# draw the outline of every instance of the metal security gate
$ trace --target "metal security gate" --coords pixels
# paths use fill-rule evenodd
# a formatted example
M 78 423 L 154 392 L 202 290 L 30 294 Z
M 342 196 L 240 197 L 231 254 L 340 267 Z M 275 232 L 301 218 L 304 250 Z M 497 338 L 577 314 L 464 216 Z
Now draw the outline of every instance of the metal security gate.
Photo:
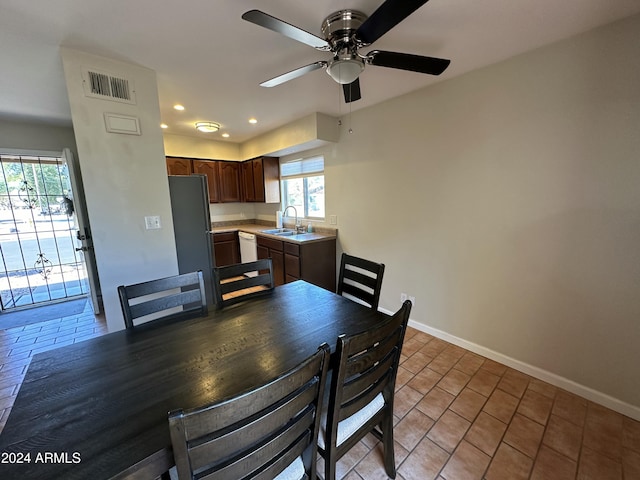
M 0 304 L 2 310 L 60 300 L 88 293 L 87 279 L 82 259 L 76 249 L 76 223 L 68 168 L 61 157 L 50 157 L 1 154 L 0 159 Z

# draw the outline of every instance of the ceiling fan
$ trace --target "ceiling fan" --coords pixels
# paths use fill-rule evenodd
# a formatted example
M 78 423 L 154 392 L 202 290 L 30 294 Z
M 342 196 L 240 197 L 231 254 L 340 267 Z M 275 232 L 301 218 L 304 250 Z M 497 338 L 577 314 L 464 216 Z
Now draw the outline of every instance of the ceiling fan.
M 449 66 L 450 60 L 403 53 L 375 50 L 362 54 L 357 51 L 361 48 L 369 46 L 427 2 L 429 0 L 385 0 L 370 17 L 359 11 L 348 9 L 337 11 L 326 17 L 322 23 L 321 28 L 324 39 L 258 10 L 247 11 L 241 16 L 245 20 L 266 28 L 313 47 L 332 54 L 332 59 L 328 61 L 318 61 L 291 71 L 261 83 L 262 87 L 273 87 L 313 71 L 324 68 L 336 82 L 343 85 L 344 98 L 347 103 L 361 99 L 359 76 L 367 65 L 372 65 L 406 70 L 433 75 L 439 75 Z

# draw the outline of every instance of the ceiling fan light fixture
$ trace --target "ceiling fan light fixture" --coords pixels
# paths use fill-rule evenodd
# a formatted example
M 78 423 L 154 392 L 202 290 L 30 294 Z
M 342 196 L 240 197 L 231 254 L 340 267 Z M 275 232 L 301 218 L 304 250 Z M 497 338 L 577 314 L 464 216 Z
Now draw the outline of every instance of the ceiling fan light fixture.
M 327 72 L 333 80 L 340 84 L 350 84 L 356 80 L 365 68 L 363 61 L 357 58 L 349 57 L 351 58 L 344 58 L 334 59 L 327 67 Z
M 213 133 L 217 132 L 220 128 L 220 126 L 218 123 L 210 122 L 196 122 L 195 125 L 196 130 L 197 130 L 204 133 Z

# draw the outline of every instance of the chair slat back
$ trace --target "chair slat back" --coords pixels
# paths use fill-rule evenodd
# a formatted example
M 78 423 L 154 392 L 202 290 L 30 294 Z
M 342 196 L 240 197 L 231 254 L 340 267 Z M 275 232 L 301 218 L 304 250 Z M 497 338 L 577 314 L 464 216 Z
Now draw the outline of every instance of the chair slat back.
M 203 276 L 201 271 L 197 271 L 126 286 L 122 285 L 117 288 L 126 328 L 131 330 L 137 326 L 136 320 L 155 313 L 154 320 L 171 318 L 189 318 L 206 315 L 208 311 L 206 303 L 205 290 Z
M 351 336 L 341 335 L 338 339 L 336 350 L 338 365 L 333 373 L 327 423 L 327 434 L 331 439 L 331 432 L 336 432 L 338 422 L 349 417 L 367 405 L 380 393 L 384 395 L 385 407 L 393 411 L 393 397 L 401 350 L 412 302 L 406 301 L 396 313 L 377 328 Z M 377 420 L 372 419 L 372 428 Z
M 383 263 L 378 263 L 343 253 L 341 259 L 341 264 L 339 276 L 337 293 L 340 295 L 346 295 L 356 298 L 377 311 L 385 267 Z
M 247 478 L 257 478 L 272 479 L 301 455 L 308 477 L 315 478 L 317 443 L 319 422 L 329 357 L 329 347 L 324 343 L 316 353 L 288 372 L 269 383 L 235 397 L 210 405 L 188 411 L 179 410 L 169 413 L 169 423 L 176 464 L 180 478 L 204 478 L 214 480 L 237 480 Z
M 339 421 L 350 416 L 364 407 L 375 398 L 378 393 L 382 392 L 385 387 L 395 379 L 394 364 L 397 354 L 397 347 L 392 345 L 389 349 L 384 349 L 373 347 L 372 351 L 366 353 L 360 356 L 367 356 L 371 353 L 376 354 L 371 356 L 381 357 L 377 362 L 372 364 L 367 369 L 362 369 L 362 363 L 359 358 L 354 361 L 357 365 L 348 365 L 346 369 L 354 372 L 352 376 L 346 378 L 344 384 L 342 394 L 343 401 L 340 411 Z M 396 341 L 401 332 L 397 331 L 394 336 Z
M 216 305 L 220 308 L 260 295 L 270 292 L 274 287 L 274 282 L 272 260 L 268 258 L 255 261 L 214 268 L 214 280 L 216 292 Z M 247 274 L 253 272 L 258 272 L 256 276 L 248 276 Z

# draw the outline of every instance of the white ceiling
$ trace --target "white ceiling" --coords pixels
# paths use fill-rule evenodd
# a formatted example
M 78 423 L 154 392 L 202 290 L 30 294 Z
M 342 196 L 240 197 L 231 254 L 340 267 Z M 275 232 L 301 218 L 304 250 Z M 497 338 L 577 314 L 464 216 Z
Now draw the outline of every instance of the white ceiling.
M 273 88 L 259 87 L 260 82 L 317 60 L 327 60 L 330 55 L 240 19 L 243 12 L 256 8 L 320 36 L 320 23 L 329 13 L 349 7 L 371 15 L 382 0 L 190 0 L 178 2 L 151 0 L 0 0 L 0 118 L 14 118 L 63 125 L 71 125 L 59 45 L 151 68 L 157 73 L 162 121 L 168 124 L 170 133 L 202 136 L 194 130 L 194 121 L 216 121 L 231 135 L 228 141 L 240 142 L 314 112 L 338 116 L 502 60 L 524 52 L 640 12 L 640 0 L 431 0 L 363 52 L 375 48 L 451 59 L 451 67 L 438 77 L 368 65 L 361 77 L 362 99 L 351 104 L 344 104 L 340 86 L 320 70 Z M 182 103 L 187 109 L 180 114 L 172 109 L 174 103 Z M 258 119 L 258 125 L 248 125 L 250 116 Z M 217 133 L 205 138 L 224 140 Z

